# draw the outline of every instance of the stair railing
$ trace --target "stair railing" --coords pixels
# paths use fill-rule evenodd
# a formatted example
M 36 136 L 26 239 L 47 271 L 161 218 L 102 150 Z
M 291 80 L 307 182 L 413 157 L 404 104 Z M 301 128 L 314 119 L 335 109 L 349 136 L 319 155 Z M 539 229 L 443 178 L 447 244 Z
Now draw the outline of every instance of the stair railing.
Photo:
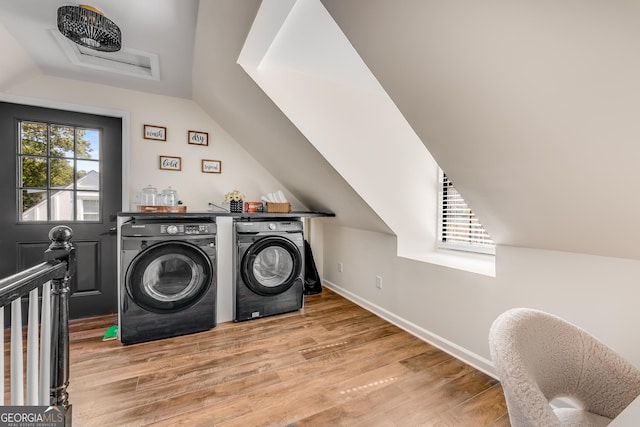
M 0 280 L 0 331 L 4 331 L 4 307 L 10 307 L 11 318 L 10 361 L 10 406 L 46 406 L 56 411 L 53 415 L 64 414 L 63 425 L 72 426 L 71 406 L 67 389 L 69 381 L 69 305 L 70 281 L 76 269 L 76 255 L 75 248 L 70 241 L 73 234 L 71 228 L 64 226 L 56 226 L 49 231 L 50 244 L 44 255 L 44 262 Z M 27 345 L 26 354 L 26 381 L 24 380 L 22 307 L 23 297 L 28 297 Z M 0 354 L 0 384 L 5 385 L 4 371 L 4 341 Z M 6 404 L 3 393 L 0 402 L 1 407 Z M 39 313 L 39 296 L 41 296 L 42 305 Z M 38 324 L 40 324 L 40 333 L 38 338 Z

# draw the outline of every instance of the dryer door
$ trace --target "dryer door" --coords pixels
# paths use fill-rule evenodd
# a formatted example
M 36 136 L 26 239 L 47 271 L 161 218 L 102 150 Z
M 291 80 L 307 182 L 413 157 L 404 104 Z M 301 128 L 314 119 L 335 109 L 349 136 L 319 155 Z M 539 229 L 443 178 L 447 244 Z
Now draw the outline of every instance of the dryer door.
M 148 311 L 159 313 L 170 313 L 184 310 L 199 301 L 206 293 L 212 283 L 213 275 L 213 266 L 211 261 L 204 251 L 192 244 L 181 241 L 166 241 L 149 246 L 135 257 L 127 270 L 125 282 L 126 291 L 133 302 Z
M 247 249 L 241 261 L 241 273 L 244 283 L 254 292 L 262 296 L 276 295 L 287 291 L 300 277 L 303 264 L 303 258 L 299 249 L 291 240 L 278 236 L 268 236 L 258 240 Z

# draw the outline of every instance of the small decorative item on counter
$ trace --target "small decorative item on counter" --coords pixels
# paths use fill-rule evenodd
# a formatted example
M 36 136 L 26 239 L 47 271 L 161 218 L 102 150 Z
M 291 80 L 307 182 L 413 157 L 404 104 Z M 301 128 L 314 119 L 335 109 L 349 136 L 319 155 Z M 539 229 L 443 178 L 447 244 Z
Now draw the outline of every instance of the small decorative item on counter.
M 142 190 L 141 197 L 141 204 L 137 206 L 137 211 L 142 212 L 171 212 L 184 213 L 187 209 L 178 198 L 176 191 L 170 187 L 163 190 L 161 194 L 158 194 L 157 189 L 150 185 Z
M 238 201 L 232 200 L 229 202 L 230 206 L 230 212 L 233 213 L 242 213 L 243 209 L 243 201 L 241 200 Z
M 290 203 L 268 202 L 266 204 L 266 212 L 269 213 L 287 213 L 291 212 L 291 207 Z
M 291 205 L 287 201 L 282 191 L 278 189 L 278 191 L 262 196 L 262 200 L 266 203 L 266 213 L 287 213 L 291 212 Z
M 262 202 L 245 202 L 244 205 L 244 212 L 251 213 L 263 212 L 263 206 Z
M 160 205 L 165 206 L 178 206 L 178 196 L 176 191 L 170 186 L 163 190 L 160 197 Z
M 224 197 L 224 202 L 230 204 L 230 212 L 235 213 L 242 213 L 243 209 L 243 201 L 246 197 L 245 194 L 237 190 L 233 190 L 233 191 L 226 193 Z
M 157 197 L 158 193 L 156 188 L 151 185 L 149 185 L 142 190 L 141 199 L 141 205 L 151 206 L 155 206 L 157 203 Z

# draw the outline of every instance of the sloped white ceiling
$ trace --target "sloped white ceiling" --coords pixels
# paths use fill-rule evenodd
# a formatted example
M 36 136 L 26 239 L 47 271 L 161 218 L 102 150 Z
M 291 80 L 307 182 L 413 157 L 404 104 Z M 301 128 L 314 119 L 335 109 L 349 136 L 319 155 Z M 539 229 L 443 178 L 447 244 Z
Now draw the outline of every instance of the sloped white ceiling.
M 436 246 L 436 229 L 438 167 L 433 158 L 363 62 L 319 0 L 307 0 L 290 3 L 286 9 L 282 0 L 263 0 L 238 60 L 241 66 L 321 154 L 382 219 L 397 236 L 397 254 L 404 256 L 422 256 Z
M 196 35 L 193 75 L 193 98 L 204 110 L 218 121 L 237 141 L 310 210 L 328 210 L 336 213 L 336 218 L 327 219 L 333 224 L 342 224 L 387 233 L 392 233 L 387 226 L 328 163 L 236 62 L 260 4 L 260 0 L 217 0 L 200 2 Z
M 28 55 L 24 51 L 20 46 L 18 42 L 6 29 L 1 23 L 0 26 L 0 44 L 3 50 L 2 55 L 3 59 L 3 63 L 0 69 L 0 92 L 16 83 L 23 80 L 34 76 L 41 73 L 39 69 Z
M 448 2 L 429 0 L 321 0 L 440 165 L 452 179 L 498 244 L 568 251 L 640 259 L 640 229 L 634 222 L 640 203 L 634 188 L 640 181 L 640 25 L 640 3 L 619 0 L 607 2 L 570 0 L 566 1 L 543 0 L 478 2 L 471 0 Z
M 194 29 L 199 0 L 92 0 L 89 4 L 104 12 L 105 16 L 114 21 L 122 31 L 123 47 L 127 49 L 157 55 L 159 59 L 159 80 L 135 77 L 110 71 L 113 67 L 86 68 L 78 66 L 69 60 L 53 35 L 57 33 L 56 17 L 58 6 L 79 4 L 62 0 L 0 0 L 0 22 L 15 39 L 35 64 L 47 75 L 91 82 L 142 91 L 186 98 L 191 98 L 191 65 L 193 58 Z M 74 45 L 62 37 L 63 42 Z

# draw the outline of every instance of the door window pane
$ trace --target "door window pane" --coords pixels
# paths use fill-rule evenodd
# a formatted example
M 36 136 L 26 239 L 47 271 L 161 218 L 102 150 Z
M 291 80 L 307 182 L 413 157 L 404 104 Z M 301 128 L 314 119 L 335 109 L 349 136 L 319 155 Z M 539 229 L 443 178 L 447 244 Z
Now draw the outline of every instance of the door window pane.
M 54 125 L 50 125 L 50 155 L 57 157 L 74 157 L 75 136 L 73 127 Z
M 74 201 L 73 197 L 74 193 L 73 191 L 52 191 L 49 201 L 50 201 L 50 221 L 69 221 L 74 219 Z
M 79 220 L 86 221 L 98 221 L 99 219 L 100 206 L 99 193 L 97 192 L 77 192 L 76 194 L 77 200 L 76 198 L 77 214 Z
M 100 140 L 101 132 L 97 129 L 90 129 L 78 128 L 77 131 L 78 146 L 77 155 L 78 158 L 95 159 L 95 160 L 99 159 L 100 145 Z
M 46 221 L 48 216 L 47 197 L 47 190 L 23 190 L 20 194 L 21 198 L 21 202 L 20 204 L 22 211 L 21 221 Z
M 39 221 L 101 221 L 101 188 L 99 155 L 102 133 L 100 129 L 95 129 L 48 123 L 26 122 L 19 122 L 19 137 L 17 154 L 19 183 L 16 194 L 20 201 L 19 222 Z
M 47 188 L 47 162 L 45 157 L 23 157 L 20 162 L 21 172 L 20 176 L 21 178 L 21 187 L 34 188 L 38 187 L 43 188 Z
M 99 190 L 99 162 L 87 160 L 76 160 L 77 168 L 76 177 L 77 189 L 82 190 Z
M 50 158 L 50 168 L 49 172 L 50 176 L 50 186 L 53 188 L 64 188 L 73 189 L 74 177 L 74 160 L 55 158 Z
M 47 156 L 47 124 L 26 122 L 21 122 L 20 127 L 20 152 L 23 154 L 29 154 Z

